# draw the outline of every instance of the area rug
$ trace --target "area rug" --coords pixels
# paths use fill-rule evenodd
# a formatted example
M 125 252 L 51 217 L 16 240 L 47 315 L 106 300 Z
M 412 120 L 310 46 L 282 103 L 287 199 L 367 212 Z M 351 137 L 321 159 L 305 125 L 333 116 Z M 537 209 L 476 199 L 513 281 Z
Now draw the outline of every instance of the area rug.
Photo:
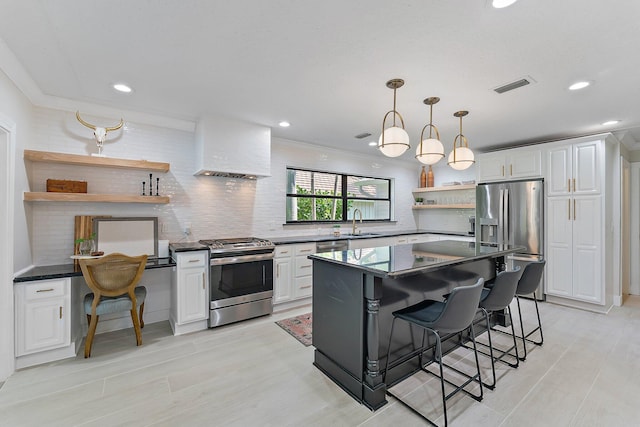
M 305 314 L 275 322 L 279 326 L 304 345 L 308 346 L 312 344 L 312 314 L 310 313 Z

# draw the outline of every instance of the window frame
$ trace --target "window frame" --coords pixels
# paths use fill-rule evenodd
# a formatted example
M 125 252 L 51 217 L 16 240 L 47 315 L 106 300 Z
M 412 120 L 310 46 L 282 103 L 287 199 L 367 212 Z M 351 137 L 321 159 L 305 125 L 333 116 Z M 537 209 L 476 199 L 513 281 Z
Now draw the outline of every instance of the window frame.
M 341 224 L 353 220 L 348 217 L 348 201 L 380 201 L 388 203 L 387 219 L 363 219 L 362 222 L 391 222 L 392 220 L 393 193 L 392 188 L 392 179 L 358 174 L 351 174 L 321 170 L 311 169 L 299 167 L 287 166 L 286 169 L 287 190 L 288 188 L 288 175 L 290 170 L 297 171 L 335 175 L 341 177 L 341 195 L 337 196 L 306 194 L 299 194 L 286 192 L 285 197 L 285 210 L 288 205 L 290 198 L 326 199 L 331 200 L 337 199 L 342 201 L 341 219 L 331 220 L 290 220 L 285 217 L 286 224 Z M 387 198 L 361 197 L 348 196 L 348 183 L 350 177 L 386 181 L 388 186 L 388 191 Z

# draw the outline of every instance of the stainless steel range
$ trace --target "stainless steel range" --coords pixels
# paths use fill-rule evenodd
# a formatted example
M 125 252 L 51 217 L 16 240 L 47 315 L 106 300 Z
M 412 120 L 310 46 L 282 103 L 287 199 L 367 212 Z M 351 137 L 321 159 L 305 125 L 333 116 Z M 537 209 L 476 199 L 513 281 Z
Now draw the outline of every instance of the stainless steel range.
M 209 246 L 210 252 L 210 308 L 209 327 L 214 327 L 272 313 L 274 244 L 268 240 L 251 237 L 247 238 L 235 238 L 200 240 L 200 243 Z

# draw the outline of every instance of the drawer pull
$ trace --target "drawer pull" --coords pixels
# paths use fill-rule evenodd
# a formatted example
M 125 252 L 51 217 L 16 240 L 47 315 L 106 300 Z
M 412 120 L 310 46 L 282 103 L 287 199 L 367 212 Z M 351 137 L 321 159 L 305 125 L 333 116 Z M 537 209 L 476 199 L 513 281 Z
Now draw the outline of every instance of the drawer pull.
M 298 287 L 301 289 L 305 289 L 310 288 L 313 286 L 311 285 L 305 285 L 307 286 L 302 286 Z
M 191 263 L 198 262 L 201 260 L 197 259 L 192 259 L 187 262 Z
M 40 289 L 35 292 L 41 293 L 39 292 L 50 292 L 55 290 L 54 288 L 50 288 L 48 289 Z
M 311 265 L 304 265 L 300 266 L 300 268 L 310 268 L 313 266 Z
M 61 305 L 59 308 L 59 318 L 62 319 L 63 313 L 63 308 Z

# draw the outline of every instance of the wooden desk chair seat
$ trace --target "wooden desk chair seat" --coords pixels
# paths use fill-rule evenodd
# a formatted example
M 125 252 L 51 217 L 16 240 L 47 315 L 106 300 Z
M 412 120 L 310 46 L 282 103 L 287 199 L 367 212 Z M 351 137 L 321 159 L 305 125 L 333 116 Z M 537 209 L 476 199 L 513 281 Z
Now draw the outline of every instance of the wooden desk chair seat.
M 98 259 L 85 259 L 79 261 L 85 281 L 93 293 L 85 295 L 84 306 L 89 326 L 85 344 L 84 358 L 89 358 L 99 316 L 103 314 L 125 311 L 130 311 L 136 337 L 136 342 L 138 346 L 142 344 L 141 328 L 144 324 L 142 317 L 146 295 L 146 287 L 136 287 L 143 275 L 147 259 L 147 255 L 132 257 L 118 253 L 113 253 Z M 140 307 L 139 316 L 136 307 Z

